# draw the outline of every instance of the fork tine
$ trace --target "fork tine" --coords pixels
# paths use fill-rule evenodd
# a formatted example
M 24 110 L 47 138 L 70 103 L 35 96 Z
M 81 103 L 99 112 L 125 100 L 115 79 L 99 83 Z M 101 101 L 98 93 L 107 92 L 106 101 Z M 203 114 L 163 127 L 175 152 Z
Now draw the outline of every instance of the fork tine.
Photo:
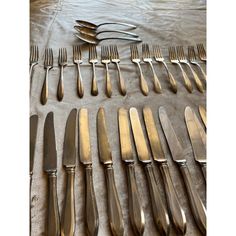
M 93 45 L 94 53 L 94 58 L 97 59 L 97 52 L 96 47 L 97 46 Z
M 50 49 L 50 64 L 52 67 L 53 63 L 53 52 L 51 48 Z
M 36 61 L 38 61 L 39 55 L 39 50 L 37 45 L 36 47 Z
M 160 47 L 158 45 L 157 49 L 158 55 L 159 58 L 163 58 Z
M 65 59 L 64 57 L 65 60 L 63 61 L 67 62 L 67 50 L 68 49 L 64 48 L 64 53 Z
M 151 54 L 149 49 L 149 45 L 147 43 L 146 45 L 147 57 L 150 58 L 151 58 Z

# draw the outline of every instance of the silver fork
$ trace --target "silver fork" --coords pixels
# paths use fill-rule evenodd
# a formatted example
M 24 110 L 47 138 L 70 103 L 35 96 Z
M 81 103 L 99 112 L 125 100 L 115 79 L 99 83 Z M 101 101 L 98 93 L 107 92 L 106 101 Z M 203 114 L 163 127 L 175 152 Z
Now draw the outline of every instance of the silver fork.
M 190 63 L 195 65 L 199 67 L 198 68 L 201 70 L 201 74 L 202 73 L 205 80 L 206 80 L 206 75 L 199 63 L 197 61 L 195 52 L 194 47 L 195 46 L 188 46 L 188 56 Z
M 150 55 L 149 45 L 147 44 L 142 44 L 142 53 L 143 61 L 149 64 L 152 71 L 153 75 L 154 88 L 155 92 L 160 93 L 162 92 L 162 90 L 160 82 L 157 76 L 153 67 L 151 53 Z
M 39 56 L 38 47 L 37 45 L 32 45 L 30 48 L 30 72 L 29 70 L 30 78 L 31 78 L 32 71 L 34 66 L 38 64 L 38 60 Z
M 192 73 L 197 87 L 199 91 L 203 93 L 204 92 L 203 85 L 195 71 L 193 70 L 184 53 L 184 51 L 183 46 L 178 46 L 176 47 L 178 58 L 180 63 L 185 64 L 188 66 Z
M 123 77 L 122 77 L 119 65 L 120 61 L 117 45 L 110 45 L 110 50 L 111 62 L 115 64 L 116 64 L 117 69 L 118 71 L 119 81 L 120 91 L 123 96 L 127 95 L 126 94 L 126 89 Z
M 42 89 L 41 94 L 41 101 L 42 105 L 45 105 L 47 101 L 48 97 L 48 78 L 49 70 L 53 68 L 53 52 L 51 48 L 47 48 L 49 49 L 45 49 L 45 56 L 44 63 L 44 67 L 46 70 L 45 78 Z
M 93 72 L 92 83 L 91 90 L 91 94 L 94 96 L 98 95 L 98 88 L 96 79 L 95 66 L 95 65 L 98 61 L 97 57 L 97 53 L 96 46 L 94 45 L 89 45 L 89 63 L 93 64 L 92 65 Z
M 207 61 L 206 56 L 206 52 L 204 47 L 203 44 L 197 44 L 198 54 L 200 59 L 205 62 Z
M 106 73 L 106 93 L 109 98 L 111 97 L 112 93 L 112 87 L 111 83 L 110 78 L 108 67 L 108 65 L 110 62 L 110 56 L 109 47 L 107 46 L 101 46 L 101 62 L 105 65 Z
M 142 70 L 140 64 L 141 61 L 139 55 L 137 45 L 133 44 L 130 45 L 131 55 L 131 61 L 137 65 L 139 69 L 140 73 L 140 85 L 142 93 L 146 96 L 148 95 L 149 91 L 147 83 L 143 75 Z
M 82 98 L 84 94 L 84 90 L 83 86 L 81 73 L 80 68 L 80 64 L 82 64 L 82 59 L 81 50 L 80 46 L 76 45 L 74 45 L 73 48 L 73 58 L 74 64 L 78 65 L 77 66 L 77 70 L 78 74 L 77 79 L 77 92 L 79 97 Z
M 176 52 L 175 47 L 169 47 L 169 58 L 171 62 L 172 63 L 178 65 L 182 73 L 186 89 L 190 92 L 188 93 L 192 93 L 193 89 L 192 85 L 186 73 L 183 69 L 178 59 Z

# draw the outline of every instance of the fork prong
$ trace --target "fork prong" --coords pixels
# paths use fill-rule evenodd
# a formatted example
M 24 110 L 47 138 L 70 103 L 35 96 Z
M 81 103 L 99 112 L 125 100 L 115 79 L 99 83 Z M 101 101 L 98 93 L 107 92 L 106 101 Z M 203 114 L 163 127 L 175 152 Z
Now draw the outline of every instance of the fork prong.
M 119 54 L 117 45 L 114 45 L 114 51 L 116 59 L 119 59 Z
M 64 48 L 64 62 L 67 62 L 67 50 L 68 49 Z
M 44 66 L 47 66 L 48 62 L 48 49 L 45 49 L 44 62 Z
M 163 58 L 161 50 L 159 46 L 158 45 L 157 50 L 158 56 L 159 58 Z

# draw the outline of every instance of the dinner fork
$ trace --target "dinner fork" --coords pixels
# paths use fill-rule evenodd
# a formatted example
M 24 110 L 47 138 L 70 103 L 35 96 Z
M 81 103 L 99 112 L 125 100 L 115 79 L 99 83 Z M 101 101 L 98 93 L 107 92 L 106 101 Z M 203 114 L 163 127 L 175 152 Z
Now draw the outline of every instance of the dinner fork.
M 204 47 L 203 44 L 197 44 L 198 54 L 200 59 L 205 62 L 207 61 L 206 56 L 206 52 Z
M 139 55 L 137 45 L 133 44 L 130 45 L 131 55 L 131 61 L 138 66 L 140 74 L 140 85 L 142 93 L 146 96 L 148 95 L 149 91 L 147 83 L 143 75 L 142 70 L 140 64 L 141 61 Z
M 112 87 L 111 83 L 110 78 L 108 67 L 108 65 L 110 62 L 110 56 L 109 47 L 107 46 L 101 46 L 101 62 L 105 65 L 106 73 L 106 93 L 109 98 L 111 97 L 112 93 Z
M 98 62 L 97 57 L 97 53 L 96 46 L 94 45 L 89 45 L 89 63 L 92 64 L 93 73 L 92 82 L 91 90 L 91 94 L 94 96 L 98 95 L 98 88 L 96 78 L 95 68 L 95 64 Z
M 184 52 L 183 46 L 177 46 L 176 49 L 177 49 L 177 53 L 179 61 L 179 62 L 187 65 L 191 71 L 193 75 L 196 85 L 199 91 L 203 93 L 204 89 L 203 91 L 203 85 L 195 71 L 193 70 L 190 64 L 187 60 L 185 55 Z
M 126 89 L 123 77 L 122 77 L 119 64 L 120 63 L 120 59 L 118 51 L 117 45 L 110 45 L 110 50 L 111 62 L 112 62 L 117 65 L 116 66 L 118 71 L 119 81 L 120 91 L 123 96 L 127 95 L 126 94 Z
M 149 45 L 147 44 L 142 44 L 142 53 L 143 61 L 149 64 L 152 71 L 153 75 L 154 88 L 155 92 L 160 93 L 162 92 L 162 90 L 160 82 L 157 76 L 153 67 L 151 53 L 150 55 Z
M 32 45 L 30 48 L 30 72 L 29 70 L 30 78 L 31 78 L 32 71 L 34 66 L 38 64 L 38 56 L 39 58 L 38 46 L 36 45 Z
M 171 62 L 172 63 L 178 65 L 182 73 L 186 89 L 187 89 L 189 93 L 192 93 L 193 90 L 192 85 L 186 73 L 182 67 L 178 59 L 176 52 L 175 47 L 169 47 L 169 58 Z
M 41 101 L 42 105 L 45 105 L 47 101 L 48 97 L 48 78 L 49 70 L 53 68 L 53 52 L 51 48 L 47 48 L 49 49 L 45 49 L 45 56 L 44 63 L 44 67 L 46 70 L 45 78 L 42 89 L 41 94 Z

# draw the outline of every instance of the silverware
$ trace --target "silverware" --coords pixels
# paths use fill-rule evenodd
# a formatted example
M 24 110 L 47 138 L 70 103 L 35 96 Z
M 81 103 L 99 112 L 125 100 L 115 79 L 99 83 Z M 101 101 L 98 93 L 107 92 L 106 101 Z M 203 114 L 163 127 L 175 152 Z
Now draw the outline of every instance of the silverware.
M 47 101 L 48 97 L 48 78 L 49 70 L 53 68 L 53 52 L 51 48 L 47 48 L 49 49 L 45 49 L 45 53 L 44 66 L 45 70 L 46 68 L 46 73 L 42 89 L 41 94 L 41 101 L 42 105 L 45 105 Z
M 161 125 L 169 147 L 173 160 L 178 164 L 185 184 L 190 204 L 192 212 L 193 215 L 196 223 L 203 235 L 206 235 L 206 210 L 192 181 L 191 177 L 184 154 L 184 151 L 178 139 L 169 119 L 164 108 L 165 107 L 160 107 L 159 110 L 159 114 Z
M 29 72 L 30 82 L 30 90 L 31 92 L 32 78 L 32 73 L 34 66 L 38 64 L 38 60 L 39 56 L 38 46 L 36 45 L 32 45 L 30 48 L 30 68 Z
M 113 165 L 112 159 L 112 155 L 109 144 L 108 139 L 106 125 L 104 108 L 99 108 L 99 110 L 97 116 L 97 127 L 98 145 L 98 149 L 99 153 L 100 161 L 104 166 L 105 170 L 107 189 L 108 212 L 109 221 L 111 230 L 113 235 L 116 236 L 123 236 L 124 234 L 124 224 L 123 220 L 122 211 L 118 195 L 115 183 Z
M 111 62 L 115 64 L 116 64 L 117 70 L 118 70 L 119 82 L 120 91 L 123 96 L 127 95 L 126 94 L 126 89 L 124 80 L 121 74 L 120 67 L 119 65 L 120 61 L 117 45 L 110 45 L 110 52 Z
M 157 184 L 154 174 L 154 171 L 152 162 L 148 152 L 147 146 L 142 129 L 138 114 L 137 109 L 132 107 L 129 111 L 131 123 L 132 130 L 137 153 L 139 161 L 143 163 L 145 167 L 145 170 L 147 177 L 149 189 L 151 200 L 154 221 L 161 235 L 168 235 L 170 230 L 170 223 L 168 213 L 164 204 L 161 198 Z
M 206 52 L 204 47 L 203 44 L 197 44 L 198 55 L 201 60 L 205 62 L 207 61 L 206 56 Z
M 90 236 L 96 236 L 98 233 L 99 223 L 99 219 L 97 206 L 93 182 L 93 176 L 92 163 L 90 143 L 89 125 L 88 114 L 88 110 L 84 108 L 81 108 L 79 112 L 79 155 L 80 161 L 83 165 L 85 170 L 85 221 L 88 232 Z
M 83 84 L 82 77 L 80 69 L 80 64 L 82 64 L 82 60 L 81 49 L 79 45 L 74 45 L 73 48 L 73 60 L 75 65 L 76 63 L 77 67 L 77 92 L 79 97 L 82 98 L 84 94 L 84 89 Z
M 140 64 L 141 61 L 139 55 L 137 45 L 133 44 L 130 45 L 131 55 L 131 61 L 137 65 L 139 69 L 140 75 L 140 85 L 142 93 L 146 96 L 148 95 L 149 91 L 147 83 L 143 75 L 142 70 Z
M 57 194 L 57 156 L 55 136 L 54 125 L 54 119 L 53 112 L 49 112 L 47 115 L 44 126 L 44 158 L 43 169 L 46 173 L 48 177 L 48 204 L 46 222 L 46 230 L 45 235 L 48 236 L 60 236 L 60 223 L 58 203 Z
M 162 92 L 162 90 L 160 82 L 157 76 L 153 67 L 151 53 L 150 55 L 149 45 L 147 44 L 142 44 L 142 53 L 143 61 L 149 64 L 149 65 L 151 69 L 153 74 L 154 90 L 155 92 L 160 93 Z
M 202 120 L 205 126 L 206 129 L 207 126 L 206 115 L 206 111 L 204 107 L 200 106 L 199 107 L 199 112 Z
M 73 236 L 75 231 L 75 207 L 74 184 L 75 175 L 76 159 L 76 130 L 77 110 L 73 109 L 70 113 L 67 120 L 65 131 L 63 151 L 63 157 L 62 162 L 66 172 L 66 190 L 62 215 L 61 226 L 61 236 Z
M 133 158 L 131 139 L 130 135 L 128 111 L 124 108 L 120 108 L 118 112 L 119 134 L 120 141 L 121 157 L 126 166 L 127 177 L 128 181 L 128 196 L 129 204 L 128 202 L 129 209 L 129 213 L 132 226 L 134 231 L 136 235 L 143 235 L 145 224 L 145 219 L 143 210 L 141 205 L 141 201 L 139 196 L 135 173 L 134 156 Z
M 164 184 L 165 188 L 166 197 L 168 205 L 171 215 L 174 226 L 178 233 L 182 235 L 185 235 L 186 231 L 186 217 L 184 212 L 179 202 L 179 200 L 173 184 L 169 169 L 168 163 L 163 150 L 162 147 L 158 132 L 156 127 L 151 109 L 148 107 L 144 107 L 143 112 L 146 130 L 147 132 L 153 158 L 159 165 L 163 179 Z
M 97 53 L 96 46 L 92 45 L 89 45 L 89 63 L 92 64 L 93 74 L 92 80 L 91 93 L 93 96 L 97 96 L 98 94 L 98 88 L 96 79 L 95 64 L 97 64 L 98 60 L 97 57 Z
M 169 70 L 166 63 L 165 64 L 164 57 L 162 55 L 161 50 L 159 46 L 154 45 L 153 48 L 154 59 L 158 62 L 163 64 L 167 72 L 168 78 L 169 78 L 169 82 L 171 86 L 172 91 L 175 93 L 177 93 L 177 86 L 176 81 L 173 76 L 171 72 Z

